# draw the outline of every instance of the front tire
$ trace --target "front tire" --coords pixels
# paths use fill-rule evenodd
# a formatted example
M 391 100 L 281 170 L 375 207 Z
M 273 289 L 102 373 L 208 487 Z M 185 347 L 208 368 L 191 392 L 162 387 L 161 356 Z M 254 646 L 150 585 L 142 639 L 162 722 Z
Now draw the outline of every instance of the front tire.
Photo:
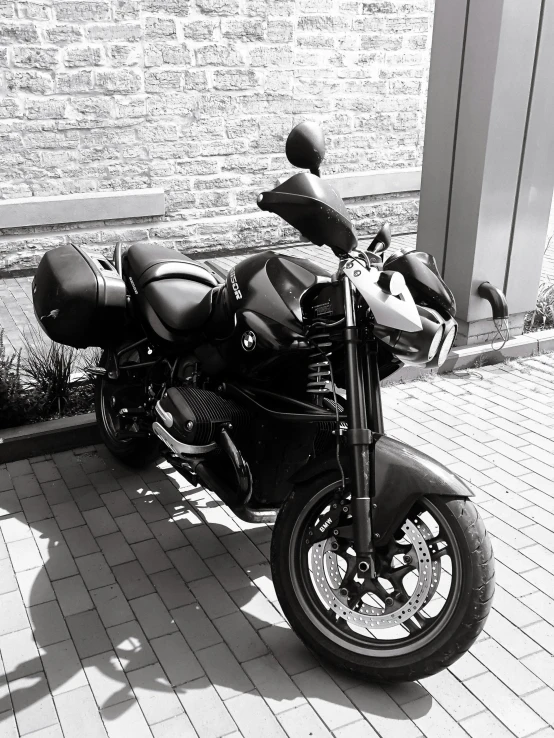
M 423 499 L 408 514 L 403 528 L 387 546 L 378 550 L 379 579 L 360 582 L 353 581 L 349 564 L 353 554 L 351 542 L 329 531 L 329 538 L 314 545 L 310 538 L 335 504 L 349 511 L 349 496 L 342 492 L 335 476 L 330 474 L 296 489 L 287 500 L 277 517 L 272 540 L 271 561 L 274 584 L 282 608 L 292 627 L 311 650 L 324 659 L 364 679 L 382 681 L 409 681 L 432 675 L 447 667 L 468 651 L 481 632 L 491 607 L 494 588 L 494 560 L 491 543 L 475 506 L 468 500 L 437 496 Z M 336 530 L 346 531 L 349 513 L 345 513 Z M 418 556 L 419 568 L 413 566 L 412 558 Z M 348 594 L 344 585 L 350 575 Z

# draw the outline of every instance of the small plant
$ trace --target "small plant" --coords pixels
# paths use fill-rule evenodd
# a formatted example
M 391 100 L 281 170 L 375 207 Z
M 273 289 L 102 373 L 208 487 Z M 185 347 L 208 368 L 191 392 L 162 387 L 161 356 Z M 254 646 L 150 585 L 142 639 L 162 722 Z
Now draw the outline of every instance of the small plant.
M 4 342 L 4 330 L 0 328 L 0 428 L 5 428 L 21 424 L 32 416 L 30 399 L 23 387 L 21 379 L 21 352 L 8 356 Z
M 47 342 L 41 333 L 34 329 L 30 329 L 29 334 L 26 338 L 26 354 L 21 363 L 22 372 L 30 379 L 31 384 L 40 397 L 40 404 L 39 411 L 41 415 L 47 415 L 54 411 L 61 415 L 69 401 L 70 395 L 71 376 L 75 368 L 76 352 L 73 348 L 53 342 Z
M 524 325 L 524 332 L 543 330 L 549 328 L 554 328 L 554 283 L 549 281 L 545 281 L 540 283 L 535 309 L 526 314 Z

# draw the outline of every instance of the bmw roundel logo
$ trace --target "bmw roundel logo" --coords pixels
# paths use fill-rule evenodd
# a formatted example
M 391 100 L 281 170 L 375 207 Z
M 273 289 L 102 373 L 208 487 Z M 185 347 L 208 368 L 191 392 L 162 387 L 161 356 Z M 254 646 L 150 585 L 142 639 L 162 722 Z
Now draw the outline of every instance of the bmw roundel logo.
M 256 344 L 256 336 L 254 332 L 251 331 L 247 331 L 243 333 L 241 341 L 242 347 L 245 351 L 251 351 L 255 348 Z

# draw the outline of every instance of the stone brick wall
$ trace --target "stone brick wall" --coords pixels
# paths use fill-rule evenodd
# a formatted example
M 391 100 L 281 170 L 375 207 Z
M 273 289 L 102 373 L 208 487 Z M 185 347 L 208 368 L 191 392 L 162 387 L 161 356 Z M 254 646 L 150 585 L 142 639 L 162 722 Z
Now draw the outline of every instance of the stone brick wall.
M 167 207 L 165 218 L 6 230 L 0 231 L 0 268 L 17 268 L 35 262 L 44 250 L 70 239 L 109 250 L 117 240 L 162 242 L 190 252 L 238 248 L 297 240 L 298 235 L 272 216 L 263 215 L 256 209 L 255 196 L 292 170 L 284 157 L 284 143 L 291 126 L 303 119 L 319 120 L 326 131 L 328 151 L 324 174 L 419 166 L 421 157 L 426 81 L 428 70 L 432 0 L 384 0 L 372 3 L 352 0 L 0 0 L 0 196 L 12 198 L 156 187 L 165 188 Z M 413 229 L 417 218 L 417 193 L 349 201 L 361 233 L 369 232 L 383 217 L 391 218 L 399 231 Z

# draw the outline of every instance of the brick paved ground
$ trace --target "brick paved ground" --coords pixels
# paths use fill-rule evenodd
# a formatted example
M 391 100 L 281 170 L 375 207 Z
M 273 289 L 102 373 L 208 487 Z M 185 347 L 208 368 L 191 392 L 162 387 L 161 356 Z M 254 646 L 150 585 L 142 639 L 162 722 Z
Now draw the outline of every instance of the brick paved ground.
M 554 651 L 554 355 L 392 387 L 384 390 L 388 432 L 437 458 L 475 486 L 479 508 L 494 539 L 498 580 L 493 612 L 475 648 L 448 671 L 419 683 L 390 687 L 363 684 L 319 664 L 286 626 L 275 597 L 268 564 L 270 528 L 247 525 L 229 515 L 212 495 L 201 489 L 191 489 L 178 474 L 161 464 L 136 475 L 112 460 L 103 447 L 87 448 L 0 466 L 0 656 L 0 737 L 31 736 L 35 738 L 173 738 L 233 736 L 370 738 L 425 737 L 429 738 L 554 737 Z

